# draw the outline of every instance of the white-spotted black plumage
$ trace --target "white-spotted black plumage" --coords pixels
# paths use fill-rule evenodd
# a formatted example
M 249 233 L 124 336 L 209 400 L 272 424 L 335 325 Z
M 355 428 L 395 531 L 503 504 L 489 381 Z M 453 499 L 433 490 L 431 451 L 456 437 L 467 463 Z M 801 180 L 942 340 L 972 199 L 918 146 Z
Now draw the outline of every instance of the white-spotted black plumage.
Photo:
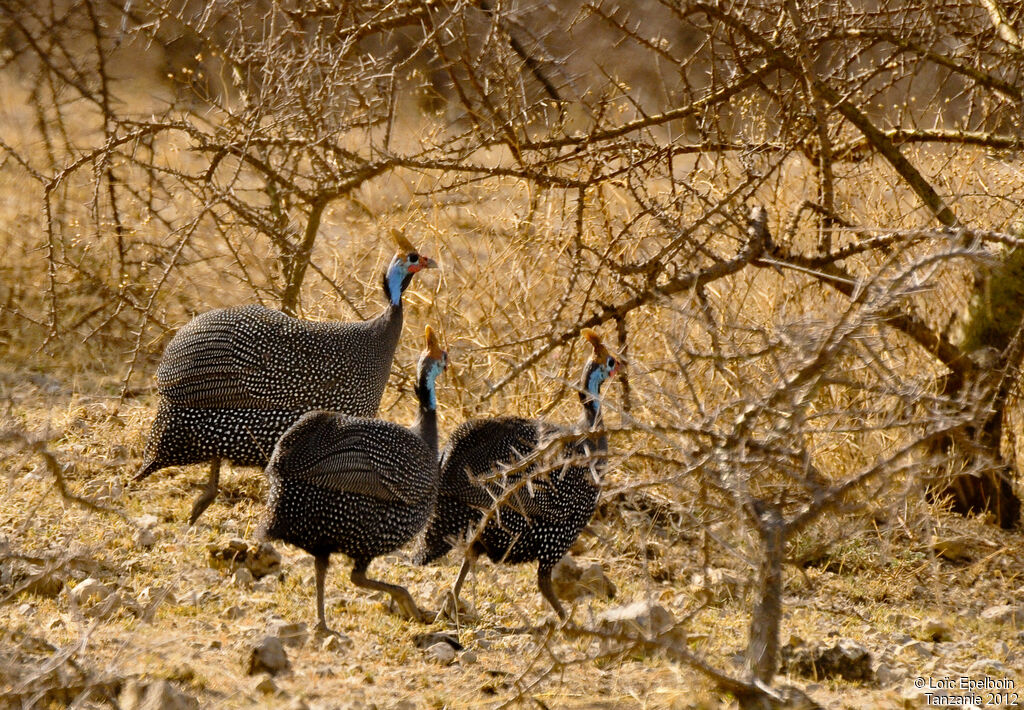
M 416 392 L 420 407 L 416 423 L 410 430 L 383 420 L 352 417 L 334 412 L 317 411 L 304 414 L 279 440 L 266 470 L 270 486 L 265 518 L 261 527 L 263 537 L 285 541 L 311 553 L 316 561 L 318 618 L 321 629 L 327 630 L 323 606 L 324 581 L 331 553 L 341 553 L 353 559 L 352 582 L 359 586 L 388 592 L 408 616 L 426 620 L 404 588 L 369 579 L 364 575 L 372 559 L 400 548 L 424 528 L 434 508 L 438 487 L 435 380 L 447 363 L 447 355 L 437 347 L 428 329 L 428 342 L 434 346 L 421 357 Z
M 136 481 L 166 466 L 212 462 L 210 480 L 194 507 L 189 521 L 193 524 L 217 494 L 219 463 L 222 458 L 244 466 L 265 466 L 279 437 L 304 413 L 313 410 L 333 410 L 353 416 L 375 416 L 389 376 L 403 321 L 401 294 L 415 272 L 435 265 L 433 261 L 416 253 L 402 240 L 409 250 L 396 256 L 383 277 L 388 306 L 377 318 L 351 323 L 305 321 L 258 305 L 220 309 L 201 314 L 180 329 L 168 345 L 157 372 L 160 402 Z
M 618 365 L 591 330 L 584 333 L 595 347 L 595 357 L 585 367 L 580 396 L 585 415 L 576 429 L 569 431 L 539 420 L 511 417 L 466 421 L 454 431 L 440 459 L 441 481 L 436 510 L 415 560 L 423 565 L 446 554 L 459 539 L 472 538 L 453 593 L 456 599 L 466 574 L 477 556 L 485 553 L 492 561 L 508 563 L 538 562 L 538 587 L 560 617 L 566 615 L 552 589 L 550 571 L 573 544 L 594 513 L 599 492 L 597 476 L 603 465 L 600 455 L 608 449 L 605 436 L 585 434 L 601 427 L 599 392 L 601 384 L 618 370 Z M 539 456 L 556 439 L 568 436 L 568 443 L 555 443 L 551 456 Z M 490 511 L 497 499 L 503 501 L 496 511 Z M 476 530 L 487 514 L 488 518 L 481 531 Z M 522 480 L 532 479 L 528 488 Z

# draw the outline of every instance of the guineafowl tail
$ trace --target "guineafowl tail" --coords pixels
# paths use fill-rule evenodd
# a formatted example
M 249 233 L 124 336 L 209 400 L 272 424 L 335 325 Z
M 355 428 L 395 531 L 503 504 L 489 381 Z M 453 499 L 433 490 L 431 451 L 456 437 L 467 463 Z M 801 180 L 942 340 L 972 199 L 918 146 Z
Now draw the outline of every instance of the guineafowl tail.
M 464 538 L 471 532 L 482 517 L 482 511 L 471 507 L 451 497 L 442 497 L 438 499 L 434 514 L 423 536 L 423 542 L 414 556 L 414 563 L 421 565 L 426 565 L 442 557 L 450 551 L 456 543 Z
M 171 464 L 163 461 L 165 457 L 161 455 L 162 444 L 171 417 L 170 406 L 162 400 L 155 418 L 143 454 L 143 462 L 133 478 L 134 481 L 142 480 L 151 474 Z
M 413 560 L 416 565 L 426 565 L 446 555 L 453 545 L 450 540 L 440 534 L 437 526 L 431 525 L 428 529 L 424 537 L 422 545 L 415 554 Z

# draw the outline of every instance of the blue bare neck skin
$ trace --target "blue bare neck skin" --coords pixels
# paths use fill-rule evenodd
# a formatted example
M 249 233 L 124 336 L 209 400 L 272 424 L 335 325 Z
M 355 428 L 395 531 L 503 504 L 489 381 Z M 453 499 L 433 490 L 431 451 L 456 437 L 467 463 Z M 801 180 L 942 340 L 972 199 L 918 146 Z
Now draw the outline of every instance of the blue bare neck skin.
M 584 409 L 584 417 L 588 428 L 594 428 L 600 426 L 602 418 L 601 413 L 600 389 L 608 376 L 598 367 L 588 367 L 584 374 L 583 391 L 580 396 Z
M 435 385 L 436 378 L 444 368 L 439 363 L 431 360 L 425 371 L 421 364 L 417 385 L 415 389 L 419 405 L 417 415 L 413 429 L 427 445 L 436 460 L 438 455 L 438 435 L 436 409 L 437 403 Z
M 581 427 L 585 431 L 591 431 L 601 428 L 602 424 L 600 389 L 609 375 L 596 363 L 590 362 L 584 373 L 580 398 L 584 410 Z M 605 435 L 587 437 L 583 442 L 584 448 L 588 455 L 598 451 L 607 451 L 607 439 Z
M 401 307 L 401 302 L 402 294 L 411 277 L 404 262 L 397 258 L 392 260 L 384 278 L 384 290 L 390 306 L 395 307 Z

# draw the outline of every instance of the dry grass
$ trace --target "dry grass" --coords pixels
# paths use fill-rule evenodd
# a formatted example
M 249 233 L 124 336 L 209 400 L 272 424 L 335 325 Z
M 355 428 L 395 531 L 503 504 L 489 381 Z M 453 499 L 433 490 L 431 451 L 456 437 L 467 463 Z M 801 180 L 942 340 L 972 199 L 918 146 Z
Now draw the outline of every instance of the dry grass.
M 89 574 L 143 604 L 160 589 L 174 594 L 146 621 L 126 609 L 97 623 L 69 605 L 66 589 L 54 598 L 25 592 L 3 599 L 0 622 L 13 647 L 26 648 L 28 636 L 65 648 L 88 639 L 77 660 L 95 676 L 166 678 L 177 681 L 207 707 L 290 706 L 298 697 L 310 704 L 394 707 L 404 699 L 419 707 L 491 707 L 522 695 L 553 707 L 703 707 L 717 696 L 701 677 L 658 656 L 634 655 L 578 662 L 532 685 L 551 662 L 549 650 L 564 658 L 585 658 L 595 650 L 591 643 L 555 641 L 548 648 L 533 636 L 508 632 L 550 615 L 535 590 L 531 569 L 481 565 L 464 592 L 483 618 L 462 628 L 461 639 L 478 656 L 475 662 L 442 667 L 426 662 L 411 637 L 427 629 L 389 614 L 382 602 L 348 586 L 343 562 L 333 566 L 328 585 L 328 613 L 334 626 L 352 639 L 352 648 L 328 652 L 315 639 L 289 652 L 293 671 L 275 680 L 277 690 L 267 697 L 244 672 L 248 644 L 260 638 L 270 618 L 312 622 L 312 567 L 307 554 L 285 548 L 283 573 L 243 587 L 234 586 L 227 570 L 211 569 L 206 545 L 227 536 L 249 538 L 258 518 L 262 481 L 252 471 L 238 470 L 227 476 L 224 492 L 195 531 L 184 532 L 183 521 L 197 478 L 198 468 L 166 471 L 137 487 L 126 483 L 143 443 L 152 402 L 127 405 L 112 415 L 109 400 L 72 393 L 50 394 L 7 373 L 5 380 L 19 424 L 31 430 L 51 427 L 54 451 L 71 464 L 67 475 L 73 489 L 124 512 L 126 519 L 88 512 L 60 500 L 48 475 L 30 455 L 5 457 L 6 487 L 0 517 L 4 539 L 19 554 L 57 559 L 73 556 L 57 573 L 69 586 Z M 978 619 L 978 611 L 991 604 L 1020 602 L 1024 552 L 1018 535 L 1000 532 L 988 525 L 911 507 L 881 508 L 876 519 L 829 524 L 794 542 L 792 557 L 804 562 L 787 570 L 787 612 L 782 638 L 854 637 L 878 653 L 904 635 L 919 636 L 920 620 L 938 616 L 951 621 L 954 641 L 966 641 L 944 653 L 942 668 L 966 668 L 978 658 L 1021 657 L 1021 640 L 1001 626 Z M 619 589 L 617 602 L 585 599 L 573 611 L 579 621 L 618 602 L 654 597 L 682 619 L 708 594 L 692 582 L 704 567 L 698 526 L 671 517 L 672 507 L 654 514 L 625 505 L 607 510 L 576 556 L 600 561 Z M 715 554 L 710 566 L 731 568 L 741 584 L 711 589 L 712 601 L 688 624 L 694 646 L 725 666 L 741 648 L 747 622 L 746 572 L 733 561 Z M 405 582 L 417 599 L 432 601 L 453 581 L 457 559 L 429 568 L 413 567 L 402 554 L 374 563 L 382 578 Z M 899 692 L 834 681 L 817 684 L 816 698 L 832 707 L 903 707 Z M 933 556 L 931 538 L 962 538 L 970 561 L 954 563 Z M 154 547 L 136 548 L 134 520 L 148 513 L 159 517 Z M 629 468 L 615 472 L 614 483 L 652 474 Z M 718 535 L 735 536 L 728 522 L 710 526 Z M 8 561 L 4 571 L 19 578 L 25 565 Z M 914 673 L 936 672 L 922 659 Z M 9 692 L 20 679 L 6 679 Z
M 354 590 L 339 558 L 328 576 L 328 617 L 352 646 L 328 651 L 315 639 L 288 651 L 293 667 L 267 692 L 245 673 L 247 650 L 271 620 L 313 621 L 312 560 L 286 548 L 282 574 L 239 586 L 210 562 L 207 545 L 230 537 L 253 538 L 265 485 L 258 471 L 237 468 L 224 476 L 222 493 L 195 530 L 184 531 L 184 519 L 202 474 L 199 466 L 164 470 L 139 485 L 130 484 L 157 404 L 153 374 L 166 339 L 196 311 L 260 299 L 273 305 L 269 287 L 281 276 L 272 245 L 239 229 L 227 240 L 207 226 L 196 235 L 187 267 L 174 271 L 153 309 L 133 371 L 134 321 L 127 316 L 100 330 L 88 314 L 110 296 L 82 274 L 59 273 L 66 327 L 57 338 L 47 338 L 47 267 L 33 182 L 11 164 L 0 165 L 0 328 L 0 431 L 20 430 L 44 440 L 62 464 L 71 491 L 117 511 L 102 514 L 61 499 L 40 457 L 13 444 L 2 448 L 0 484 L 0 668 L 38 669 L 67 649 L 88 679 L 168 678 L 209 706 L 417 707 L 705 708 L 731 703 L 697 672 L 658 655 L 631 652 L 602 657 L 595 642 L 512 631 L 549 618 L 529 567 L 480 566 L 463 593 L 481 613 L 459 633 L 476 658 L 445 667 L 428 663 L 412 638 L 426 629 L 390 614 L 381 599 Z M 410 388 L 418 341 L 410 336 L 428 323 L 439 330 L 453 361 L 439 388 L 442 435 L 469 417 L 501 413 L 542 414 L 563 423 L 577 419 L 574 382 L 583 354 L 574 344 L 555 350 L 490 398 L 484 395 L 549 335 L 572 326 L 596 303 L 616 301 L 622 286 L 611 272 L 593 266 L 603 257 L 627 261 L 651 257 L 664 243 L 665 227 L 651 216 L 626 231 L 634 206 L 627 188 L 613 183 L 594 191 L 578 252 L 570 198 L 500 178 L 435 193 L 437 176 L 397 170 L 326 211 L 310 272 L 301 298 L 304 317 L 345 320 L 373 315 L 381 306 L 379 275 L 391 253 L 383 238 L 396 225 L 444 267 L 438 275 L 419 276 L 406 296 L 406 329 L 380 415 L 399 422 L 412 421 Z M 746 403 L 772 390 L 790 366 L 847 313 L 848 300 L 791 271 L 746 269 L 705 289 L 646 305 L 629 315 L 629 400 L 618 383 L 607 393 L 613 455 L 600 514 L 575 551 L 579 559 L 599 561 L 619 589 L 616 600 L 583 599 L 573 612 L 581 623 L 617 603 L 653 598 L 687 622 L 690 647 L 731 670 L 748 632 L 755 541 L 735 509 L 707 491 L 699 471 L 659 460 L 683 455 L 694 439 L 660 434 L 651 425 L 735 419 Z M 782 639 L 848 637 L 883 655 L 932 616 L 950 621 L 953 641 L 929 658 L 903 658 L 909 676 L 966 672 L 977 659 L 996 658 L 1019 685 L 1024 682 L 1024 645 L 1017 629 L 983 620 L 978 613 L 990 605 L 1024 603 L 1022 538 L 975 519 L 960 519 L 925 501 L 920 481 L 901 473 L 849 496 L 847 509 L 798 534 L 790 549 Z M 875 323 L 858 334 L 859 347 L 834 366 L 849 380 L 815 390 L 806 411 L 819 419 L 806 443 L 818 470 L 836 481 L 889 455 L 916 434 L 883 425 L 899 397 L 871 389 L 872 373 L 855 355 L 869 352 L 923 395 L 942 369 L 918 345 Z M 908 150 L 968 222 L 1000 229 L 1020 218 L 1021 171 L 978 149 Z M 771 206 L 772 234 L 784 234 L 784 218 L 818 193 L 813 171 L 800 155 L 779 166 L 684 155 L 673 168 L 687 175 L 696 195 L 670 216 L 685 225 L 761 168 L 771 175 L 749 199 Z M 909 229 L 929 223 L 917 200 L 878 160 L 866 160 L 837 167 L 837 203 L 860 224 Z M 91 182 L 66 184 L 68 250 L 109 277 L 104 230 L 90 223 Z M 940 331 L 967 303 L 967 264 L 953 260 L 908 298 Z M 434 608 L 459 569 L 455 554 L 438 566 L 418 568 L 400 553 L 377 561 L 372 569 Z M 905 707 L 901 690 L 824 679 L 811 688 L 818 701 L 836 708 Z M 129 603 L 109 618 L 91 619 L 69 602 L 68 588 L 89 575 L 116 589 Z M 0 84 L 0 115 L 9 143 L 32 147 L 34 122 L 19 84 Z M 694 237 L 707 250 L 728 253 L 735 241 L 724 218 Z M 30 677 L 0 675 L 0 707 L 31 697 Z M 51 596 L 20 588 L 51 562 L 65 590 Z M 857 276 L 878 273 L 884 257 L 864 255 L 847 264 Z M 157 516 L 153 547 L 136 545 L 139 518 Z M 800 224 L 789 247 L 809 251 L 817 236 L 812 224 Z M 137 244 L 173 236 L 146 234 L 144 215 L 127 215 Z M 762 490 L 785 489 L 783 477 L 769 472 L 746 483 Z M 936 555 L 936 542 L 957 541 L 963 557 L 955 562 Z M 415 145 L 414 126 L 398 138 Z M 185 159 L 168 147 L 168 165 Z M 934 246 L 903 254 L 904 263 Z M 55 706 L 74 698 L 41 697 Z M 840 232 L 837 247 L 857 238 Z M 187 214 L 190 202 L 168 206 Z M 578 285 L 573 268 L 591 280 Z

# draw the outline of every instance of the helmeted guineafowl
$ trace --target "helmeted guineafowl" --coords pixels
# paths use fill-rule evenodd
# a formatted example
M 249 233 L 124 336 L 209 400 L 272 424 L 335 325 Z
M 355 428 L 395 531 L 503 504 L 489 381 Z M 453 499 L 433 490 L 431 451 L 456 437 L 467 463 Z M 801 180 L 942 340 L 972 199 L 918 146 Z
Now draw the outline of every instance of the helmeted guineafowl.
M 355 416 L 375 416 L 388 380 L 403 321 L 402 294 L 416 271 L 437 266 L 433 260 L 420 254 L 400 233 L 393 232 L 399 250 L 384 274 L 383 287 L 388 304 L 385 311 L 371 320 L 351 323 L 304 321 L 258 305 L 213 310 L 200 315 L 181 328 L 167 346 L 157 372 L 160 402 L 136 481 L 166 466 L 211 462 L 209 480 L 191 510 L 190 526 L 217 496 L 221 458 L 246 466 L 265 466 L 279 437 L 304 413 L 313 410 L 332 410 Z
M 580 398 L 585 412 L 578 428 L 570 432 L 540 420 L 506 417 L 467 421 L 454 431 L 440 459 L 441 483 L 436 510 L 415 560 L 422 565 L 445 555 L 455 542 L 472 532 L 473 536 L 452 593 L 457 602 L 462 583 L 476 558 L 483 552 L 494 562 L 520 563 L 538 560 L 538 588 L 561 618 L 566 615 L 552 588 L 551 570 L 571 546 L 593 515 L 599 491 L 597 476 L 603 461 L 593 458 L 608 450 L 605 435 L 572 437 L 572 432 L 590 432 L 601 427 L 599 391 L 603 382 L 619 370 L 619 362 L 610 355 L 595 332 L 586 328 L 582 334 L 593 345 L 594 355 L 584 369 Z M 553 459 L 540 456 L 549 442 L 569 435 L 568 444 L 554 444 Z M 489 515 L 481 533 L 474 534 L 485 514 Z M 496 501 L 503 501 L 495 511 L 490 510 Z
M 328 633 L 324 610 L 324 583 L 331 553 L 342 553 L 354 560 L 350 580 L 357 586 L 387 592 L 406 615 L 421 621 L 427 620 L 404 587 L 369 579 L 365 572 L 373 559 L 401 547 L 423 529 L 433 511 L 438 490 L 437 439 L 435 380 L 447 365 L 447 357 L 428 326 L 426 335 L 427 347 L 419 362 L 416 390 L 419 406 L 416 422 L 410 430 L 389 422 L 320 411 L 304 414 L 279 440 L 266 470 L 271 486 L 261 533 L 267 539 L 279 539 L 310 552 L 315 562 L 318 627 Z

